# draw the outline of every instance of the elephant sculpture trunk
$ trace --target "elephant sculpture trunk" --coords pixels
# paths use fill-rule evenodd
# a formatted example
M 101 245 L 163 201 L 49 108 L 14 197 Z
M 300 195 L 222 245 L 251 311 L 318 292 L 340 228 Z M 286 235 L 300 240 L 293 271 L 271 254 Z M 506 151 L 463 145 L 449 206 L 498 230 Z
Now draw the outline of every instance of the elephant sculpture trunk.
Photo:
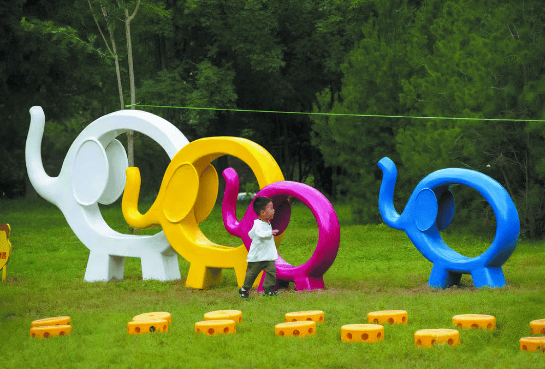
M 385 223 L 392 228 L 401 229 L 399 213 L 395 209 L 393 199 L 394 190 L 397 177 L 397 170 L 393 161 L 386 157 L 377 162 L 383 173 L 383 180 L 380 188 L 379 197 L 379 210 Z
M 222 204 L 222 210 L 224 225 L 226 229 L 229 233 L 238 237 L 242 238 L 242 235 L 240 231 L 240 223 L 237 218 L 236 213 L 236 205 L 239 188 L 239 178 L 235 171 L 229 168 L 223 172 L 223 176 L 226 182 L 224 197 Z
M 45 115 L 43 109 L 39 106 L 35 106 L 30 109 L 31 119 L 28 136 L 26 143 L 25 152 L 27 171 L 31 183 L 40 183 L 41 185 L 35 187 L 37 193 L 46 200 L 57 205 L 58 196 L 56 196 L 56 190 L 58 187 L 58 178 L 48 176 L 44 169 L 41 157 L 41 145 L 45 124 Z

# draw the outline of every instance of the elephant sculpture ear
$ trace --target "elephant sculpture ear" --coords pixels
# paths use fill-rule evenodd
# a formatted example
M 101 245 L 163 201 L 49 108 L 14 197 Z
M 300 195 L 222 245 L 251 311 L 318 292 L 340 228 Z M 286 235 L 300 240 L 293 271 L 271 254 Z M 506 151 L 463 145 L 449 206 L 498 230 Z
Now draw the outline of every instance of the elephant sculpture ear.
M 85 206 L 91 205 L 97 202 L 103 194 L 107 185 L 109 173 L 109 167 L 107 155 L 103 146 L 98 140 L 92 138 L 84 141 L 78 149 L 73 166 L 71 182 L 72 190 L 74 197 L 79 204 Z
M 455 201 L 454 197 L 452 193 L 448 188 L 439 196 L 438 205 L 438 210 L 437 221 L 438 229 L 442 230 L 448 227 L 451 223 L 454 217 L 455 205 Z
M 206 219 L 213 209 L 216 202 L 219 186 L 219 180 L 218 175 L 214 167 L 210 163 L 204 170 L 200 178 L 200 184 L 197 198 L 195 204 L 195 216 L 197 223 L 200 223 Z
M 188 163 L 183 163 L 175 169 L 168 182 L 163 197 L 163 213 L 169 222 L 176 223 L 185 218 L 194 207 L 197 197 L 199 189 L 199 176 L 194 166 Z
M 110 143 L 105 150 L 109 165 L 109 174 L 106 189 L 98 201 L 100 204 L 107 205 L 111 204 L 117 200 L 123 192 L 125 187 L 126 177 L 125 171 L 128 167 L 128 160 L 126 152 L 122 144 L 118 140 L 114 139 Z
M 423 188 L 418 194 L 415 201 L 414 210 L 415 214 L 414 214 L 416 225 L 419 230 L 423 232 L 427 231 L 435 222 L 437 217 L 438 211 L 438 202 L 434 192 L 428 188 Z

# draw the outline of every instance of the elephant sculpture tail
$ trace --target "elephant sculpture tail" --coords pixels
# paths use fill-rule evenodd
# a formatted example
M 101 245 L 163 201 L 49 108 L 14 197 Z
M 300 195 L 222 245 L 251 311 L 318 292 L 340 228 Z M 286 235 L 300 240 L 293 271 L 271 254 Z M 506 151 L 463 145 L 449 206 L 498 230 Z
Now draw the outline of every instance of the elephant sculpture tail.
M 393 228 L 399 229 L 400 227 L 399 223 L 400 215 L 395 209 L 393 199 L 394 190 L 397 177 L 397 170 L 394 162 L 386 156 L 377 163 L 383 173 L 383 178 L 380 189 L 379 196 L 379 210 L 383 219 L 387 225 Z
M 226 168 L 222 174 L 226 182 L 225 192 L 222 204 L 222 210 L 224 225 L 227 231 L 231 234 L 235 236 L 241 237 L 239 230 L 239 222 L 236 215 L 236 209 L 237 197 L 239 189 L 239 180 L 238 175 L 233 168 Z
M 126 185 L 122 200 L 122 211 L 125 219 L 130 226 L 143 229 L 152 227 L 158 225 L 153 216 L 154 210 L 153 206 L 145 215 L 141 214 L 138 209 L 138 204 L 141 181 L 139 169 L 135 167 L 130 167 L 126 169 Z
M 58 177 L 52 177 L 48 176 L 44 169 L 41 157 L 41 146 L 45 124 L 45 115 L 43 109 L 39 106 L 35 106 L 30 109 L 31 120 L 25 148 L 25 155 L 27 171 L 30 181 L 39 195 L 51 203 L 55 204 L 59 197 L 56 192 L 58 185 Z

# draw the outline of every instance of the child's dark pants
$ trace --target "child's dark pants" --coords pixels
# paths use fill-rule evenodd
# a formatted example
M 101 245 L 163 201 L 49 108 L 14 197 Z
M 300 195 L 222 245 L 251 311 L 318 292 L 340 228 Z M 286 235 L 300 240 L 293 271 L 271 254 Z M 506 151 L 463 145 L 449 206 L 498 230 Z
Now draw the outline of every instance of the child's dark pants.
M 243 286 L 243 288 L 247 291 L 251 290 L 253 283 L 259 274 L 263 269 L 266 273 L 265 278 L 263 283 L 263 287 L 264 291 L 271 291 L 276 284 L 276 272 L 275 261 L 258 261 L 256 262 L 248 262 L 247 270 Z

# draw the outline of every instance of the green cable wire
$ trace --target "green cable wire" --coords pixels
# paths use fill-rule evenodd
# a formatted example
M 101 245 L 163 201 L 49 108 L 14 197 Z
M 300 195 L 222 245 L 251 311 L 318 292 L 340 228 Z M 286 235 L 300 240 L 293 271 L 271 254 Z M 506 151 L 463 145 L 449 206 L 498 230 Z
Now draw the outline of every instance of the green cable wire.
M 312 112 L 296 112 L 278 111 L 256 110 L 243 109 L 225 108 L 188 107 L 174 106 L 165 106 L 136 104 L 132 104 L 130 105 L 126 105 L 127 108 L 132 107 L 144 107 L 167 108 L 197 110 L 229 111 L 236 112 L 270 113 L 281 114 L 317 115 L 326 116 L 339 116 L 362 117 L 393 118 L 431 119 L 452 120 L 464 120 L 487 121 L 499 121 L 522 122 L 545 122 L 545 119 L 519 119 L 497 118 L 471 118 L 449 117 L 427 117 L 419 116 L 397 115 L 367 114 L 334 113 Z

